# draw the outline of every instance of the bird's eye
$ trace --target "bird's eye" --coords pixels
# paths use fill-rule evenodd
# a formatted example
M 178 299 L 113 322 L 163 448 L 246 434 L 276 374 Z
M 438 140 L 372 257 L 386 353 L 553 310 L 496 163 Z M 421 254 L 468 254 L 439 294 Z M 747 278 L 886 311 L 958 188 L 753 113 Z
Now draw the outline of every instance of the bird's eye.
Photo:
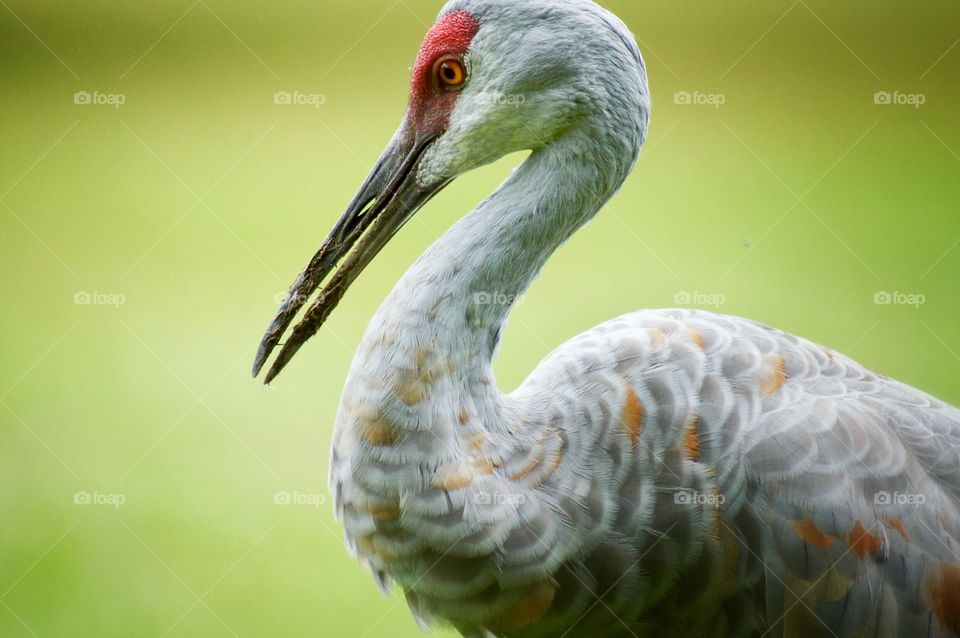
M 462 61 L 456 57 L 444 57 L 437 61 L 434 68 L 434 72 L 439 88 L 446 91 L 451 91 L 461 89 L 466 80 L 466 70 Z

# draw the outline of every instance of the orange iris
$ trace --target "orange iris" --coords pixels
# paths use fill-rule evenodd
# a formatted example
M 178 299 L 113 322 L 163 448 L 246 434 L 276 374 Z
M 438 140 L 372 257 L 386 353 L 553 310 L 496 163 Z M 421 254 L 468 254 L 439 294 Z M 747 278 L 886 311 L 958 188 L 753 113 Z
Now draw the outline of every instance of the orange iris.
M 445 90 L 456 90 L 463 86 L 466 80 L 466 71 L 462 61 L 457 58 L 448 57 L 438 60 L 435 66 L 435 74 L 439 87 Z

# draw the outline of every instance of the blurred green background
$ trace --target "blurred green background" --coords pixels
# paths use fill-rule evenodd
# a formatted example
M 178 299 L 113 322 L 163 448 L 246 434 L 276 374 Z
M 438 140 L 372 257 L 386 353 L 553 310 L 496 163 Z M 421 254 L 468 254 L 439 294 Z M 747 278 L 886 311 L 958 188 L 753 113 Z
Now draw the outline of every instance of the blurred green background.
M 409 64 L 442 3 L 422 0 L 105 1 L 0 0 L 0 249 L 3 315 L 0 337 L 0 636 L 285 636 L 406 637 L 420 635 L 398 594 L 385 601 L 345 551 L 326 496 L 327 457 L 337 402 L 350 359 L 368 319 L 403 270 L 444 230 L 500 182 L 520 156 L 462 178 L 424 210 L 382 254 L 272 390 L 248 377 L 254 349 L 282 294 L 340 213 L 395 128 L 404 109 Z M 638 36 L 649 67 L 656 108 L 648 148 L 621 196 L 555 257 L 512 318 L 497 366 L 501 389 L 510 390 L 557 344 L 597 323 L 635 309 L 688 303 L 757 319 L 814 339 L 952 402 L 960 404 L 960 82 L 960 4 L 952 0 L 901 2 L 608 0 Z M 316 97 L 315 104 L 275 104 L 277 91 Z

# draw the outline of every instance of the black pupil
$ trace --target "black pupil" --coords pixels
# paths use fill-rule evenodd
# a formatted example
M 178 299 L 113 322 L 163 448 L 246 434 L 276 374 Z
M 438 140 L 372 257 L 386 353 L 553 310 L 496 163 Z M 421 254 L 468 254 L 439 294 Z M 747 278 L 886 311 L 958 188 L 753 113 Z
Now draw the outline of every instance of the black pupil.
M 448 81 L 452 81 L 456 80 L 457 74 L 455 69 L 449 64 L 445 64 L 442 68 L 443 75 Z

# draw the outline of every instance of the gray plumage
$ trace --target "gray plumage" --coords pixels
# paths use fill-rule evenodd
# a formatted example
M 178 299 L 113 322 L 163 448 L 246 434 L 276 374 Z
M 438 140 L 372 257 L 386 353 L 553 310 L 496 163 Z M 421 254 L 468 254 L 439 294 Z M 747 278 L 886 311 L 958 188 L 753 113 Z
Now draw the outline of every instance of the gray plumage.
M 330 482 L 350 547 L 384 587 L 397 581 L 419 621 L 450 623 L 468 637 L 787 636 L 957 636 L 960 629 L 960 411 L 809 342 L 746 320 L 693 311 L 643 311 L 605 323 L 559 347 L 512 394 L 499 391 L 491 367 L 512 300 L 524 292 L 554 250 L 596 214 L 630 174 L 646 135 L 650 106 L 645 69 L 632 35 L 618 18 L 588 0 L 453 0 L 441 15 L 465 10 L 480 24 L 467 58 L 470 76 L 443 133 L 426 151 L 416 169 L 416 182 L 426 190 L 515 150 L 533 151 L 501 188 L 434 244 L 401 279 L 372 321 L 349 373 L 337 420 Z M 523 104 L 492 98 L 522 94 Z

